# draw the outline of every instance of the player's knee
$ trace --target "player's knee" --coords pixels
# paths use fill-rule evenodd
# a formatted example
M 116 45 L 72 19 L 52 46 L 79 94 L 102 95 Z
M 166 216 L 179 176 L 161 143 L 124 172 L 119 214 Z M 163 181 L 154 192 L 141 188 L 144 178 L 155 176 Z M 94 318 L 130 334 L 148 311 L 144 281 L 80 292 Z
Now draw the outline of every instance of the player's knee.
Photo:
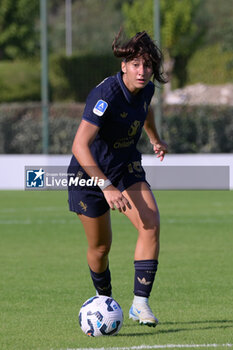
M 159 213 L 151 210 L 146 210 L 140 214 L 141 223 L 139 224 L 141 225 L 143 229 L 148 229 L 152 230 L 156 233 L 158 232 L 159 234 L 160 224 L 160 220 Z
M 109 253 L 111 246 L 111 244 L 103 244 L 105 245 L 100 245 L 95 248 L 95 255 L 100 259 L 101 259 L 107 256 Z

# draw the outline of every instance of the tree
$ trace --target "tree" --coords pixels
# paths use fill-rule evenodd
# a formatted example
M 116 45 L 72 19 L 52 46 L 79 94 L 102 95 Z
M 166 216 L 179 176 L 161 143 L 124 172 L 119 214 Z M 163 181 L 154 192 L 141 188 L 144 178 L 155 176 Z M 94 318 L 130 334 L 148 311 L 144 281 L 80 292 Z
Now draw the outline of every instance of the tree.
M 119 30 L 123 20 L 123 16 L 121 12 L 121 7 L 123 2 L 129 2 L 129 0 L 72 0 L 72 36 L 73 52 L 95 52 L 102 53 L 111 52 L 111 45 L 115 35 L 116 35 Z M 61 1 L 54 15 L 50 13 L 49 39 L 51 51 L 57 53 L 65 50 L 65 1 Z
M 204 46 L 218 45 L 220 50 L 229 52 L 233 53 L 233 24 L 232 20 L 233 16 L 233 10 L 232 3 L 227 0 L 222 0 L 220 3 L 219 0 L 205 0 L 203 6 L 203 10 L 198 17 L 202 17 L 201 18 L 205 16 L 205 20 L 207 24 L 208 29 L 205 38 Z M 226 69 L 233 69 L 233 56 L 227 63 Z
M 194 20 L 194 17 L 200 5 L 200 0 L 161 0 L 161 36 L 162 46 L 165 58 L 165 70 L 170 82 L 173 70 L 177 73 L 178 85 L 181 86 L 185 83 L 186 78 L 185 74 L 185 68 L 188 60 L 196 49 L 204 32 L 204 27 L 198 27 Z M 136 0 L 131 4 L 125 3 L 122 8 L 125 16 L 125 29 L 128 35 L 131 36 L 137 32 L 145 29 L 149 34 L 153 36 L 153 0 L 144 0 L 143 7 L 141 0 Z M 181 64 L 182 70 L 180 73 L 178 68 Z
M 207 32 L 205 38 L 205 45 L 209 45 L 221 43 L 225 46 L 225 41 L 229 42 L 228 41 L 229 30 L 231 33 L 233 29 L 233 24 L 232 20 L 233 16 L 233 9 L 232 2 L 228 0 L 206 0 L 203 1 L 202 10 L 198 17 L 205 17 L 207 24 Z M 233 46 L 233 42 L 231 40 L 232 44 Z
M 39 1 L 25 0 L 1 0 L 0 5 L 0 59 L 13 59 L 17 57 L 24 57 L 30 55 L 34 55 L 36 47 L 40 48 L 36 36 L 36 18 L 39 18 Z

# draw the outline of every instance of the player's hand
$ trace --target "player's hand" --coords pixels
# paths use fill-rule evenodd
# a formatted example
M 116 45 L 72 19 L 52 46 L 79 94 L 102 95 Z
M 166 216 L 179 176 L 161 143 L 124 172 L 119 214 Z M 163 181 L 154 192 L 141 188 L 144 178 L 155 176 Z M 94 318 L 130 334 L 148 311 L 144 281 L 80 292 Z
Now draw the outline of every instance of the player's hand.
M 115 208 L 119 210 L 119 212 L 125 211 L 127 206 L 130 210 L 131 206 L 130 203 L 118 189 L 112 185 L 110 185 L 103 190 L 103 191 L 105 198 L 109 205 L 112 210 L 115 210 Z
M 160 158 L 160 161 L 163 161 L 165 155 L 168 151 L 168 145 L 162 140 L 158 142 L 153 144 L 153 148 L 156 155 L 157 153 L 157 158 Z

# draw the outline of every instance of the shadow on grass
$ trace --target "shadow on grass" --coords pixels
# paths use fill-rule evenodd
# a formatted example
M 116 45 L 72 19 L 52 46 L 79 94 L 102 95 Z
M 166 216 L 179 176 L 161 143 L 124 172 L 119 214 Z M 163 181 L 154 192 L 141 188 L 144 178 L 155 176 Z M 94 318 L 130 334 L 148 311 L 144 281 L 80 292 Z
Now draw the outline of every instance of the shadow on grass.
M 186 321 L 180 322 L 161 322 L 158 324 L 163 325 L 170 325 L 187 324 L 198 324 L 215 323 L 233 323 L 233 320 L 206 320 L 202 321 L 190 321 L 184 322 Z
M 141 336 L 159 334 L 163 334 L 174 333 L 190 331 L 204 330 L 217 329 L 223 329 L 232 328 L 233 326 L 233 320 L 207 320 L 205 321 L 200 321 L 178 322 L 165 322 L 161 323 L 155 328 L 150 328 L 150 332 L 147 332 L 148 328 L 145 326 L 137 324 L 139 323 L 129 324 L 131 325 L 127 324 L 125 325 L 130 328 L 139 327 L 145 331 L 142 332 L 134 332 L 123 334 L 118 334 L 118 337 L 130 336 L 134 337 L 137 336 Z M 202 324 L 203 326 L 192 328 L 181 327 L 165 329 L 159 329 L 159 326 L 165 326 L 192 325 L 200 325 Z M 206 325 L 209 324 L 209 326 Z

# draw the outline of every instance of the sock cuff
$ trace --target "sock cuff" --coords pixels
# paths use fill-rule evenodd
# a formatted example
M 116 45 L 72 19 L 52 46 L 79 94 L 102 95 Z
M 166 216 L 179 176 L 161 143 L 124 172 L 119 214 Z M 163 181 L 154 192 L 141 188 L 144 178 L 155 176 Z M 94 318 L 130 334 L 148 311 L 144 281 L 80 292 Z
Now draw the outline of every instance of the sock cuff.
M 152 270 L 156 271 L 157 269 L 158 264 L 158 260 L 154 259 L 151 259 L 147 260 L 135 260 L 134 262 L 135 270 L 143 271 L 146 270 Z
M 93 271 L 92 270 L 90 267 L 89 265 L 89 267 L 91 275 L 98 278 L 99 276 L 99 278 L 104 277 L 106 273 L 110 273 L 109 266 L 107 266 L 106 270 L 100 273 L 97 273 Z

